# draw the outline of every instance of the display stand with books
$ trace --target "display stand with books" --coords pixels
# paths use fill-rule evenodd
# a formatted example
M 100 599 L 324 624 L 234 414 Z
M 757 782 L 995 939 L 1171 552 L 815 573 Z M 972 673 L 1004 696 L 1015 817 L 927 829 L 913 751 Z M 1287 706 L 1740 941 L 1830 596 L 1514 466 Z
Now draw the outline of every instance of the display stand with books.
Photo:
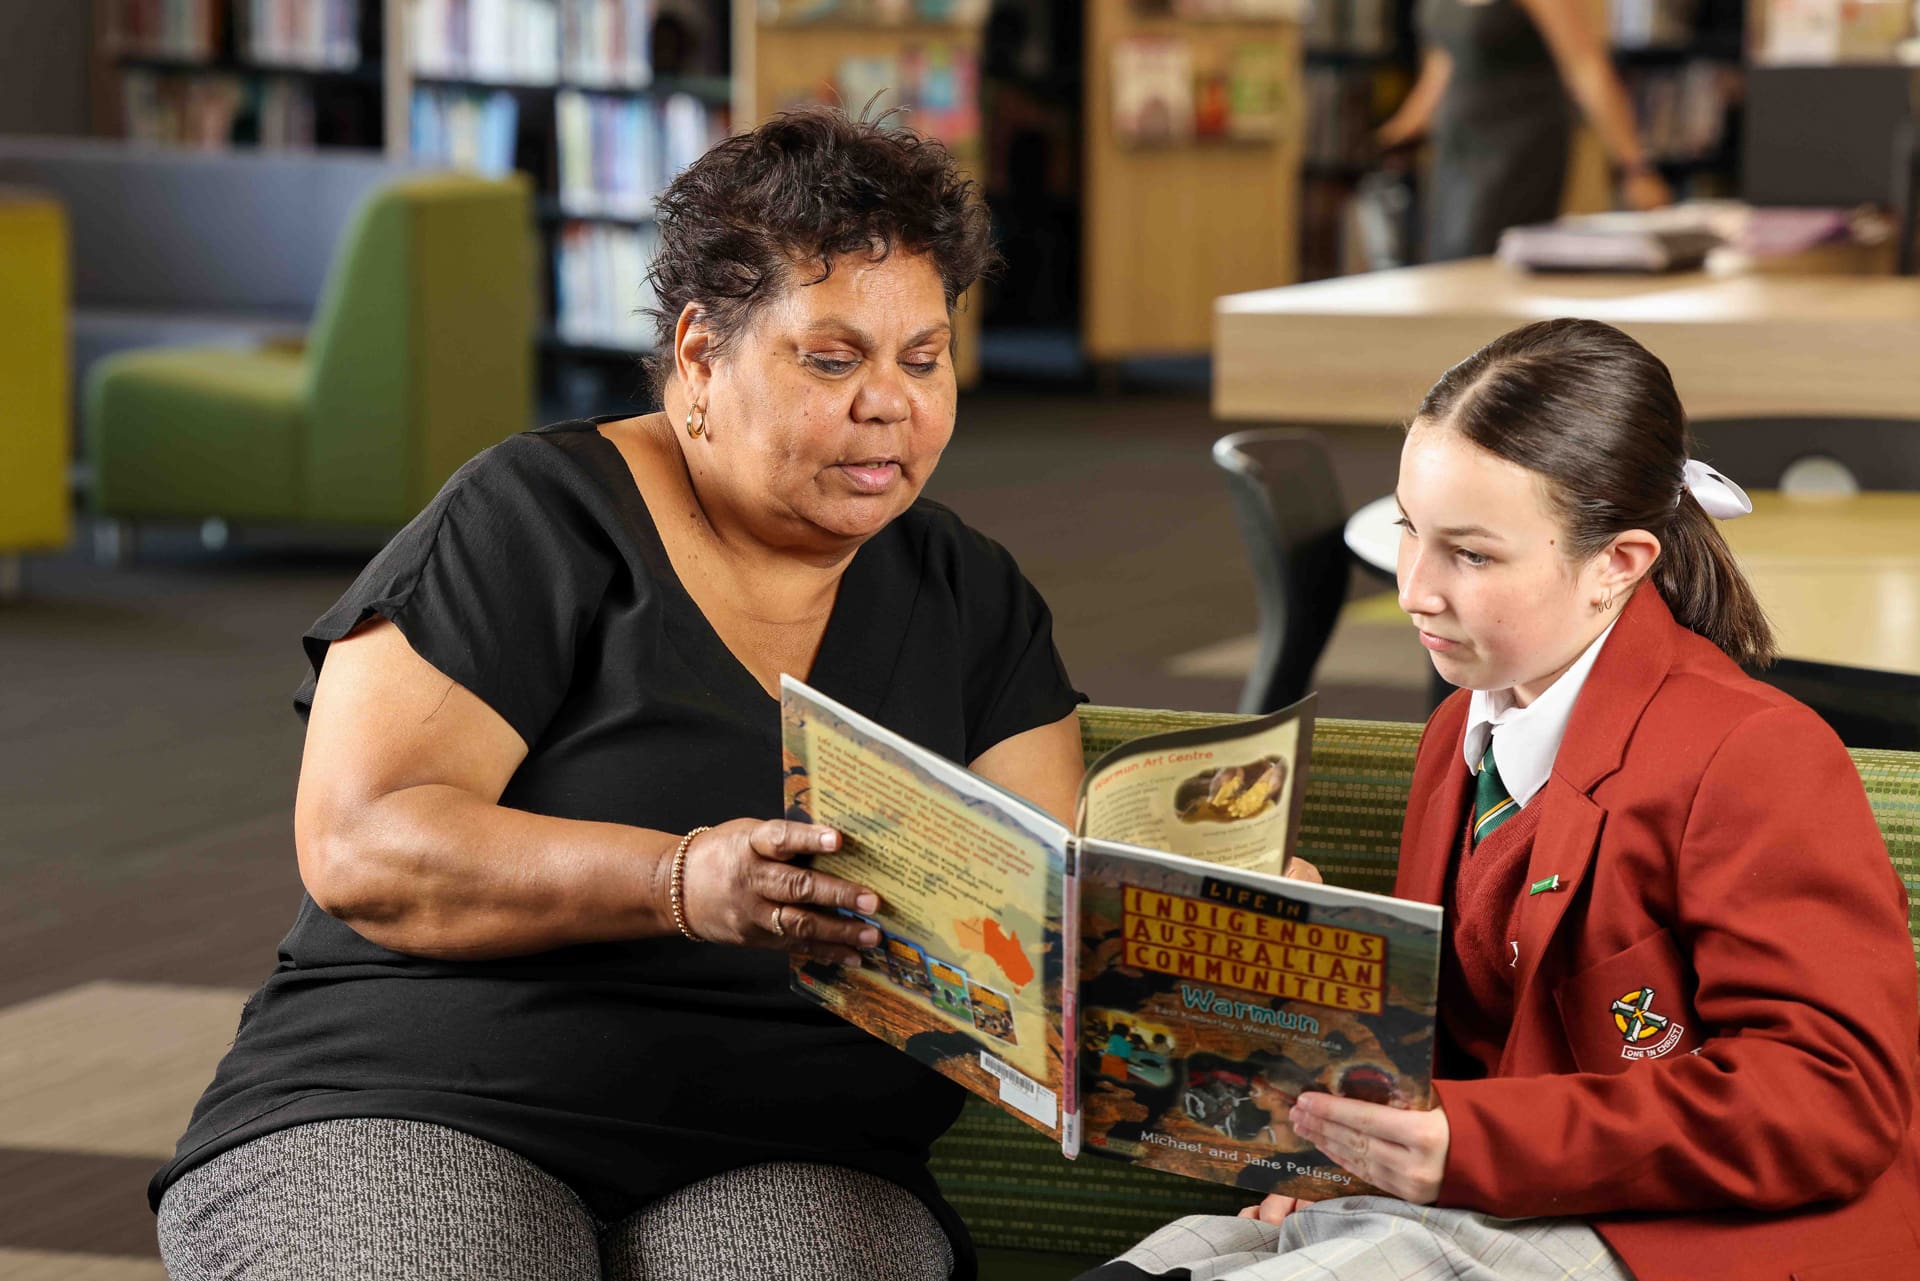
M 981 173 L 980 59 L 987 4 L 982 0 L 733 0 L 734 64 L 743 71 L 734 80 L 733 113 L 742 128 L 751 127 L 778 110 L 816 102 L 837 103 L 855 115 L 871 107 L 877 112 L 899 107 L 901 123 L 942 141 L 968 173 Z M 971 386 L 979 379 L 979 304 L 974 293 L 962 301 L 955 318 L 955 368 L 961 386 Z
M 1299 821 L 1312 733 L 1311 700 L 1257 720 L 1137 739 L 1114 749 L 1087 770 L 1072 826 L 787 677 L 782 680 L 782 733 L 788 817 L 834 826 L 844 841 L 832 870 L 877 892 L 879 941 L 855 968 L 794 959 L 795 989 L 1051 1135 L 1071 1157 L 1083 1149 L 1259 1193 L 1278 1191 L 1316 1198 L 1368 1190 L 1287 1126 L 1288 1108 L 1301 1093 L 1322 1090 L 1408 1108 L 1429 1107 L 1440 945 L 1440 908 L 1284 878 Z
M 1293 282 L 1297 277 L 1297 223 L 1302 115 L 1299 18 L 1306 6 L 1262 0 L 1146 4 L 1136 0 L 1090 0 L 1085 9 L 1083 346 L 1089 359 L 1108 364 L 1131 356 L 1205 352 L 1211 343 L 1213 300 L 1226 293 Z

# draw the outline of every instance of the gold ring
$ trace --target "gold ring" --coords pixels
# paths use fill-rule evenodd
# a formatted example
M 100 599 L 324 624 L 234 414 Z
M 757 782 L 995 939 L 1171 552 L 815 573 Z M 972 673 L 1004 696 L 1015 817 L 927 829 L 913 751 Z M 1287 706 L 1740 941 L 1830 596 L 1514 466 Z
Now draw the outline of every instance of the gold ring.
M 786 933 L 783 923 L 783 905 L 775 905 L 772 917 L 772 932 L 778 937 L 784 937 Z

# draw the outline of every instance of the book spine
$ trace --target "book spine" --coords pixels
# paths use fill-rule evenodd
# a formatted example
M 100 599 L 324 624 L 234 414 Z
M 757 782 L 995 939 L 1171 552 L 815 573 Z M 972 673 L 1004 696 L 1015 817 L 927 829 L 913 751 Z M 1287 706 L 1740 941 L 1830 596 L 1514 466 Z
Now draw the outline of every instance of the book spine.
M 1062 1000 L 1061 1144 L 1063 1155 L 1070 1159 L 1078 1157 L 1081 1143 L 1080 1074 L 1079 982 L 1081 942 L 1078 863 L 1079 841 L 1070 837 L 1066 843 L 1065 870 L 1062 888 Z

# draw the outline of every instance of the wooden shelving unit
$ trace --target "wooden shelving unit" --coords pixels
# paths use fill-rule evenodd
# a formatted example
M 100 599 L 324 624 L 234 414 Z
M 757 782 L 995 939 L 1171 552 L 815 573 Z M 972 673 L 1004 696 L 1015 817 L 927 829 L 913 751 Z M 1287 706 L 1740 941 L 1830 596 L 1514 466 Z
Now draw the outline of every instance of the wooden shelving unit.
M 1302 124 L 1301 35 L 1297 25 L 1280 19 L 1184 20 L 1144 13 L 1128 0 L 1086 0 L 1082 344 L 1089 359 L 1105 363 L 1133 356 L 1206 352 L 1212 344 L 1212 301 L 1222 294 L 1291 283 L 1297 279 Z M 1264 42 L 1277 46 L 1283 123 L 1270 141 L 1203 140 L 1159 146 L 1127 145 L 1115 128 L 1113 56 L 1117 43 L 1133 36 L 1165 36 L 1187 41 L 1210 56 L 1225 57 L 1237 43 Z
M 804 20 L 767 16 L 760 0 L 733 0 L 733 65 L 741 71 L 734 77 L 733 117 L 738 128 L 749 128 L 780 109 L 811 102 L 838 102 L 857 114 L 874 89 L 888 89 L 879 107 L 906 106 L 905 122 L 943 140 L 963 168 L 977 176 L 982 164 L 978 108 L 978 72 L 985 5 L 955 5 L 949 21 L 921 20 L 908 16 L 896 21 L 862 18 L 860 6 L 848 6 Z M 917 53 L 929 64 L 955 68 L 958 86 L 972 100 L 973 128 L 943 129 L 939 120 L 930 118 L 912 85 L 880 73 L 889 64 L 902 69 L 903 80 Z M 962 299 L 955 320 L 955 367 L 960 386 L 972 386 L 979 380 L 979 315 L 976 289 Z

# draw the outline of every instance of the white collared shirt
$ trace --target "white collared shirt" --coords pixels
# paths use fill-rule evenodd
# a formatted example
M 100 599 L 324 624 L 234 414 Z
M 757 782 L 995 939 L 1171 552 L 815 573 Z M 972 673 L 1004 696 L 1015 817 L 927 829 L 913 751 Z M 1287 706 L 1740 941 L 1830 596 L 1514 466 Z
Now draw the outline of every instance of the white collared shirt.
M 1471 693 L 1463 750 L 1470 773 L 1477 774 L 1491 738 L 1499 779 L 1518 807 L 1524 807 L 1547 781 L 1577 698 L 1594 663 L 1617 621 L 1617 617 L 1589 646 L 1568 670 L 1531 704 L 1523 708 L 1514 704 L 1511 687 L 1489 691 L 1475 690 Z

